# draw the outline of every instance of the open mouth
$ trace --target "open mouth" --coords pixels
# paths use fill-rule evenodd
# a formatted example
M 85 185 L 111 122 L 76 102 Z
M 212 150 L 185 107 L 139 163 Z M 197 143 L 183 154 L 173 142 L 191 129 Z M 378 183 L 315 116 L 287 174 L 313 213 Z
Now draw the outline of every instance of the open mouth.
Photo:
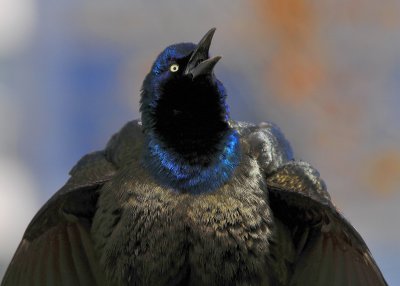
M 209 59 L 209 50 L 211 43 L 212 39 L 216 29 L 213 28 L 207 32 L 200 41 L 197 46 L 197 47 L 192 54 L 186 67 L 184 74 L 192 77 L 193 81 L 197 77 L 201 75 L 208 75 L 212 74 L 212 72 L 216 64 L 221 58 L 221 56 L 216 56 Z

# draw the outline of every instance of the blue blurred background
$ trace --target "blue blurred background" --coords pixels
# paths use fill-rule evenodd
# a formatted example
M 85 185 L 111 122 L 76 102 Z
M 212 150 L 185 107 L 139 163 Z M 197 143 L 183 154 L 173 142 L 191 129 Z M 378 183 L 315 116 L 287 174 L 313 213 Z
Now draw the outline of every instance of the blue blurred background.
M 364 237 L 390 285 L 400 285 L 399 259 L 400 255 L 400 150 L 399 113 L 400 97 L 400 1 L 390 0 L 310 1 L 306 0 L 212 1 L 146 1 L 0 0 L 0 280 L 29 221 L 38 209 L 68 178 L 67 172 L 82 155 L 104 147 L 109 137 L 127 121 L 138 117 L 139 90 L 143 79 L 156 55 L 170 43 L 189 41 L 197 42 L 210 27 L 217 27 L 211 53 L 224 56 L 216 68 L 216 75 L 223 81 L 228 92 L 233 119 L 257 122 L 272 121 L 278 124 L 291 142 L 297 158 L 308 161 L 319 169 L 335 202 Z

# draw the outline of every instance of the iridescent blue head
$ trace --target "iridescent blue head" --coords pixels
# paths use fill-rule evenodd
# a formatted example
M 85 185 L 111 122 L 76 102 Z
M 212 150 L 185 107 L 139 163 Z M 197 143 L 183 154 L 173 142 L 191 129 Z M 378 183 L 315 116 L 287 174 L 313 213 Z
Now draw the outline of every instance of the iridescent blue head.
M 225 102 L 226 94 L 223 85 L 215 76 L 213 72 L 214 67 L 221 57 L 209 57 L 209 49 L 215 29 L 211 29 L 197 45 L 192 43 L 182 43 L 169 46 L 158 56 L 144 82 L 142 89 L 141 108 L 143 129 L 148 140 L 144 163 L 159 182 L 178 191 L 197 193 L 214 190 L 229 180 L 239 162 L 239 140 L 236 131 L 230 128 L 228 123 L 229 115 L 228 107 Z

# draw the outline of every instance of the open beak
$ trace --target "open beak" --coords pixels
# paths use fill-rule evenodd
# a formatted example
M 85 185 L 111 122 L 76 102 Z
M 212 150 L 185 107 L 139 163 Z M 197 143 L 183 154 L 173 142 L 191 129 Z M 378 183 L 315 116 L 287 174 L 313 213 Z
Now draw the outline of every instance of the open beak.
M 212 75 L 213 69 L 216 64 L 221 58 L 221 56 L 216 56 L 209 59 L 209 50 L 213 36 L 215 32 L 216 28 L 213 28 L 207 32 L 200 41 L 197 46 L 190 58 L 185 70 L 184 75 L 191 75 L 193 79 L 201 75 Z

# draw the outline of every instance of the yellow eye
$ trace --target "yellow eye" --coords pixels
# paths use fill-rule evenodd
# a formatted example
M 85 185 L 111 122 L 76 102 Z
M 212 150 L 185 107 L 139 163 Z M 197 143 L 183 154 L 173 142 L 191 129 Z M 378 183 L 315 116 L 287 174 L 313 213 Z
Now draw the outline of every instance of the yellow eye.
M 179 69 L 179 65 L 177 64 L 172 64 L 170 67 L 170 71 L 173 72 L 177 72 Z

